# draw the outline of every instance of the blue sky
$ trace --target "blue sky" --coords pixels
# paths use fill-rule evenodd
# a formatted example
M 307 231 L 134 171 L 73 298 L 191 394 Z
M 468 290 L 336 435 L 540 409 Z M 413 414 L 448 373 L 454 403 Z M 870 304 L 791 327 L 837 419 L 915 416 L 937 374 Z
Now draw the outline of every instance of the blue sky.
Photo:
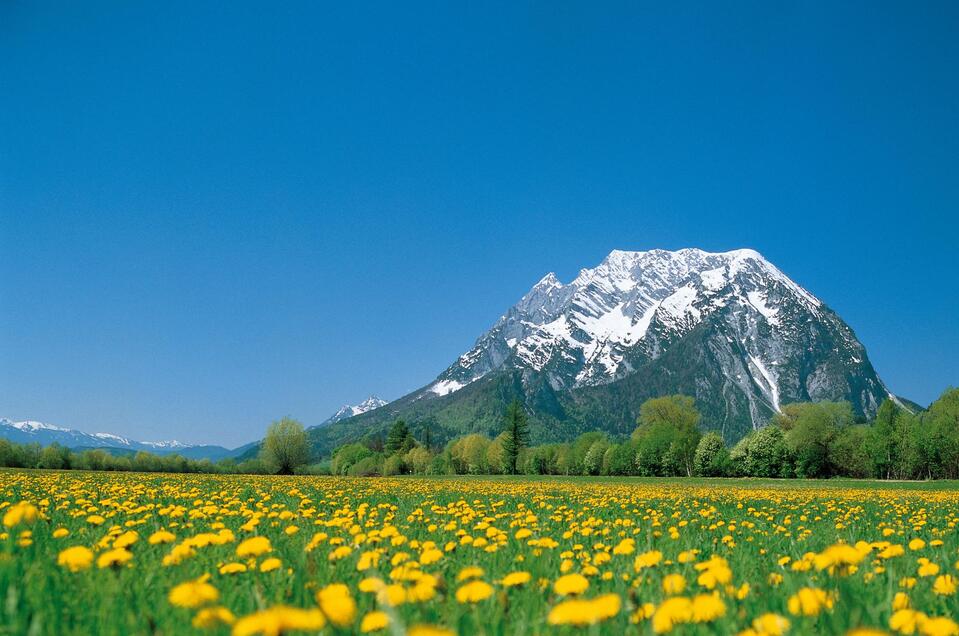
M 311 424 L 372 392 L 393 399 L 430 381 L 548 270 L 566 281 L 613 249 L 753 247 L 837 310 L 857 332 L 884 381 L 896 392 L 925 403 L 959 380 L 959 222 L 959 7 L 958 3 L 563 3 L 316 3 L 92 2 L 4 2 L 0 10 L 0 415 L 133 436 L 236 445 L 258 437 L 270 420 L 289 414 Z

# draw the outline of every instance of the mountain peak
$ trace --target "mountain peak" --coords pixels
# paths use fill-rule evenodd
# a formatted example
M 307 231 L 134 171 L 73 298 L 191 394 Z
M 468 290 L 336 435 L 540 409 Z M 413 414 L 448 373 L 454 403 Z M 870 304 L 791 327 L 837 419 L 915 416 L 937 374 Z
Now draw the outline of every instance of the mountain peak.
M 582 269 L 573 281 L 563 285 L 552 272 L 542 278 L 449 368 L 421 392 L 420 396 L 445 397 L 492 373 L 502 370 L 519 370 L 524 378 L 542 377 L 555 392 L 615 383 L 654 363 L 695 331 L 709 335 L 711 348 L 702 353 L 709 364 L 722 366 L 720 377 L 744 396 L 752 426 L 759 426 L 786 401 L 806 399 L 850 399 L 861 412 L 872 413 L 886 394 L 853 332 L 817 298 L 788 277 L 753 248 L 710 253 L 695 247 L 676 250 L 632 251 L 613 249 L 597 267 Z M 701 392 L 732 390 L 702 385 Z
M 388 402 L 372 394 L 363 401 L 355 405 L 345 405 L 338 409 L 334 414 L 317 426 L 324 426 L 358 415 L 371 411 L 386 405 Z

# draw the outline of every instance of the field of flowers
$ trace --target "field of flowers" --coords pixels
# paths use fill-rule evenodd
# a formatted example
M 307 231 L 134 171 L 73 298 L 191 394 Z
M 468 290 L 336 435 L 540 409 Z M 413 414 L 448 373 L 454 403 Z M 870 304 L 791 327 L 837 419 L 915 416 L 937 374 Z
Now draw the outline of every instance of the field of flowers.
M 269 634 L 290 633 L 475 634 L 652 633 L 697 634 L 958 634 L 959 491 L 871 485 L 644 480 L 394 479 L 128 474 L 2 471 L 0 593 L 3 634 Z

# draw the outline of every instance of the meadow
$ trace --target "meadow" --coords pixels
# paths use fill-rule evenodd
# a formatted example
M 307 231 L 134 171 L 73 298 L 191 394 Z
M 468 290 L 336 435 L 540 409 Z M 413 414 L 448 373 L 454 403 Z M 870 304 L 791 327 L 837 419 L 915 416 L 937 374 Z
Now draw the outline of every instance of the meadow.
M 208 634 L 353 633 L 430 635 L 455 634 L 881 634 L 959 634 L 959 488 L 949 481 L 919 484 L 859 481 L 778 481 L 609 478 L 359 478 L 20 471 L 0 471 L 2 528 L 0 562 L 0 623 L 8 634 Z

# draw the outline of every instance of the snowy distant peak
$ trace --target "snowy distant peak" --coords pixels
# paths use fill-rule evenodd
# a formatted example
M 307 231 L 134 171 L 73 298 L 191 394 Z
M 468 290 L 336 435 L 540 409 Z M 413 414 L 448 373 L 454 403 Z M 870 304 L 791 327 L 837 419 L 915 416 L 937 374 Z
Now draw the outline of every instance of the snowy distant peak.
M 10 426 L 22 431 L 38 431 L 42 430 L 57 431 L 67 431 L 68 429 L 61 428 L 56 426 L 36 421 L 26 421 L 14 422 L 5 418 L 0 418 L 0 425 Z
M 358 415 L 371 411 L 386 405 L 389 402 L 374 395 L 370 395 L 368 398 L 356 405 L 344 405 L 329 418 L 317 426 L 324 426 Z
M 87 447 L 101 447 L 134 450 L 169 451 L 194 447 L 177 441 L 141 442 L 107 432 L 90 433 L 30 420 L 16 422 L 6 418 L 0 418 L 0 437 L 20 443 L 39 443 L 44 446 L 56 443 L 70 448 Z
M 354 414 L 361 414 L 375 409 L 388 404 L 388 402 L 374 395 L 371 395 L 359 404 L 353 407 Z

